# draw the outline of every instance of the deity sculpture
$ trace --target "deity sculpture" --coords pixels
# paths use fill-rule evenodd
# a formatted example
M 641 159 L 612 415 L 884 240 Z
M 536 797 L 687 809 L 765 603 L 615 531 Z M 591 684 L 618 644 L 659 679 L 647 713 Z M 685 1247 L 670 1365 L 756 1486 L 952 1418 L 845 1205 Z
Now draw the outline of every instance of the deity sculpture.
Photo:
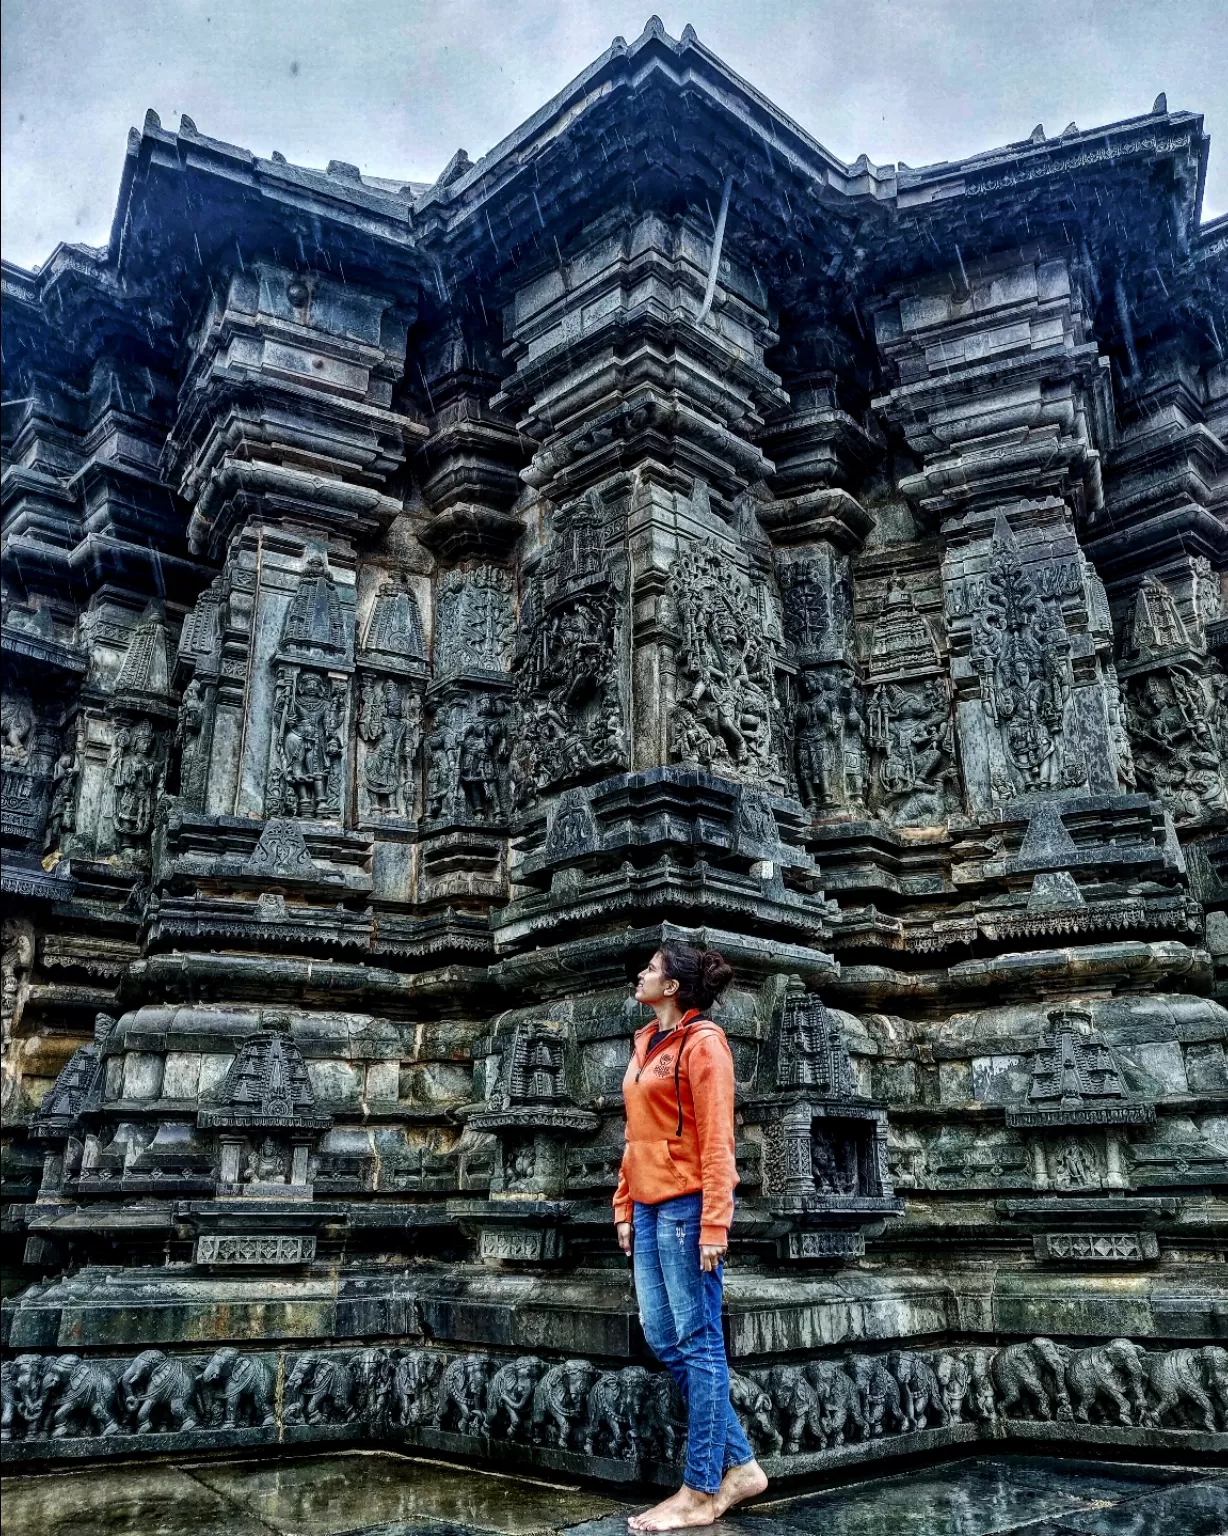
M 122 841 L 130 844 L 146 839 L 152 827 L 161 772 L 156 734 L 150 720 L 141 717 L 133 726 L 123 728 L 117 733 L 111 757 L 111 779 L 114 796 L 114 829 Z
M 293 677 L 286 668 L 279 676 L 274 707 L 276 738 L 280 740 L 280 772 L 271 778 L 271 814 L 295 814 L 301 817 L 340 814 L 339 767 L 343 752 L 340 711 L 341 699 L 336 688 L 331 690 L 325 678 L 316 672 L 304 671 Z

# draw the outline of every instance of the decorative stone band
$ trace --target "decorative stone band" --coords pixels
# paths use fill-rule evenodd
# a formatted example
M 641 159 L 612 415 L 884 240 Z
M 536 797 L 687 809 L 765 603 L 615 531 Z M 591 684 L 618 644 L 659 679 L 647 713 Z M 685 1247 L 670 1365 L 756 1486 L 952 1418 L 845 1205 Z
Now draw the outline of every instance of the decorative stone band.
M 1006 1125 L 1015 1128 L 1032 1128 L 1039 1129 L 1076 1126 L 1123 1125 L 1151 1124 L 1155 1118 L 1155 1105 L 1150 1102 L 1131 1102 L 1118 1104 L 1082 1105 L 1067 1107 L 1037 1108 L 1009 1107 L 1006 1111 Z
M 293 1266 L 310 1262 L 315 1256 L 316 1236 L 292 1235 L 203 1235 L 196 1238 L 195 1259 L 196 1264 L 219 1266 Z
M 1035 1255 L 1039 1261 L 1078 1263 L 1136 1263 L 1149 1262 L 1159 1257 L 1159 1247 L 1157 1235 L 1151 1232 L 1093 1232 L 1036 1234 L 1033 1239 Z
M 237 1445 L 356 1439 L 428 1447 L 438 1452 L 575 1471 L 611 1481 L 675 1481 L 686 1443 L 683 1405 L 668 1373 L 638 1364 L 611 1367 L 589 1360 L 460 1353 L 417 1346 L 244 1352 L 228 1345 L 207 1356 L 170 1355 L 152 1348 L 131 1359 L 23 1354 L 3 1362 L 3 1432 L 9 1464 L 153 1451 L 222 1450 Z M 758 1453 L 774 1477 L 988 1438 L 1018 1437 L 1215 1453 L 1228 1451 L 1228 1350 L 1215 1345 L 1150 1352 L 1122 1337 L 1080 1349 L 1039 1337 L 996 1347 L 957 1343 L 923 1352 L 854 1353 L 743 1369 L 731 1376 L 731 1401 Z

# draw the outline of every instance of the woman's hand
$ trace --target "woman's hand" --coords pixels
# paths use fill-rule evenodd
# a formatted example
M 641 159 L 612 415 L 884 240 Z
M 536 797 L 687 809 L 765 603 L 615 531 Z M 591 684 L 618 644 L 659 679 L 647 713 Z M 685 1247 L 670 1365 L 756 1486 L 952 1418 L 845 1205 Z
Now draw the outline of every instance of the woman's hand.
M 618 1222 L 616 1228 L 617 1238 L 619 1246 L 625 1255 L 632 1256 L 633 1240 L 633 1224 L 629 1222 Z
M 715 1272 L 722 1259 L 727 1252 L 728 1244 L 724 1243 L 719 1245 L 701 1244 L 700 1253 L 701 1270 L 705 1272 Z

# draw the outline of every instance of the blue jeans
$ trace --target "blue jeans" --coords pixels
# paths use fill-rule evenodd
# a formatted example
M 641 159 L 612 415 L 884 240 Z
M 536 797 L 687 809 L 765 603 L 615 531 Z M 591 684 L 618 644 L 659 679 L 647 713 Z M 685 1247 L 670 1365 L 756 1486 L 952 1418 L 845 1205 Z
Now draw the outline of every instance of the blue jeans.
M 722 1270 L 706 1273 L 701 1270 L 699 1248 L 702 1195 L 694 1192 L 651 1205 L 634 1204 L 634 1276 L 642 1329 L 649 1346 L 675 1379 L 687 1408 L 688 1434 L 684 1484 L 706 1494 L 716 1492 L 727 1469 L 752 1461 L 754 1454 L 729 1401 L 729 1374 L 721 1328 Z

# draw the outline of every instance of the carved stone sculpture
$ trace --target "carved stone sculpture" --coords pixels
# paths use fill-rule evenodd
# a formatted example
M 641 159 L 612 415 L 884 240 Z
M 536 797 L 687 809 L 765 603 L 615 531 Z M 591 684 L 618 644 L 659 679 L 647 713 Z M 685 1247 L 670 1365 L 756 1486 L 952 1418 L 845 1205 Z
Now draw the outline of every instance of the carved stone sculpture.
M 451 1359 L 443 1370 L 437 1419 L 440 1428 L 452 1428 L 462 1434 L 484 1434 L 486 1422 L 485 1413 L 486 1388 L 495 1363 L 487 1357 L 473 1353 Z
M 1225 746 L 1212 725 L 1207 698 L 1198 676 L 1186 666 L 1172 665 L 1147 672 L 1131 680 L 1127 706 L 1134 766 L 1141 785 L 1165 801 L 1179 825 L 1194 823 L 1223 810 L 1228 803 L 1225 788 Z
M 861 1414 L 868 1436 L 877 1437 L 904 1423 L 906 1417 L 898 1381 L 883 1360 L 850 1353 L 844 1358 L 844 1370 L 855 1385 L 860 1396 Z
M 1017 1409 L 1019 1417 L 1033 1417 L 1043 1420 L 1071 1420 L 1072 1412 L 1065 1377 L 1065 1361 L 1049 1339 L 1037 1338 L 1030 1341 L 1007 1345 L 993 1356 L 991 1367 L 998 1413 L 1008 1417 Z
M 868 740 L 872 756 L 870 800 L 873 807 L 895 826 L 930 825 L 940 822 L 958 803 L 957 778 L 948 688 L 940 678 L 917 684 L 886 682 L 875 687 L 868 711 Z
M 784 1438 L 775 1423 L 773 1402 L 768 1392 L 751 1377 L 730 1371 L 730 1401 L 748 1437 L 759 1449 L 773 1455 L 781 1453 Z
M 395 1362 L 394 1385 L 399 1422 L 408 1428 L 431 1422 L 437 1418 L 441 1411 L 439 1388 L 445 1362 L 442 1356 L 432 1351 L 407 1351 Z
M 284 1414 L 287 1422 L 308 1424 L 346 1422 L 353 1414 L 354 1377 L 348 1360 L 333 1354 L 309 1351 L 299 1356 L 286 1379 L 284 1391 Z
M 268 816 L 293 815 L 309 819 L 340 815 L 340 782 L 338 768 L 344 751 L 343 730 L 346 692 L 344 683 L 331 682 L 320 673 L 281 667 L 278 674 L 274 702 L 275 759 L 270 770 L 266 807 Z
M 596 1369 L 584 1359 L 569 1359 L 546 1370 L 534 1389 L 532 1419 L 535 1430 L 547 1443 L 552 1443 L 563 1449 L 581 1447 L 589 1394 L 597 1377 Z
M 498 1368 L 491 1377 L 486 1391 L 485 1432 L 513 1439 L 527 1438 L 531 1426 L 533 1398 L 542 1364 L 533 1356 L 522 1356 Z
M 1150 1401 L 1143 1409 L 1142 1422 L 1152 1425 L 1188 1422 L 1213 1432 L 1218 1428 L 1228 1430 L 1228 1350 L 1215 1344 L 1198 1349 L 1185 1348 L 1145 1355 L 1145 1369 Z
M 115 1435 L 121 1431 L 116 1412 L 116 1383 L 113 1375 L 101 1364 L 67 1353 L 48 1361 L 43 1372 L 39 1390 L 40 1426 L 56 1440 L 75 1434 Z
M 120 1376 L 118 1390 L 127 1412 L 136 1416 L 136 1430 L 141 1433 L 161 1429 L 173 1432 L 195 1428 L 197 1423 L 195 1375 L 187 1362 L 170 1357 L 157 1350 L 149 1350 L 138 1356 Z
M 1065 1360 L 1065 1377 L 1075 1419 L 1087 1423 L 1098 1401 L 1106 1400 L 1112 1404 L 1121 1423 L 1128 1425 L 1139 1421 L 1145 1412 L 1143 1351 L 1129 1339 L 1117 1338 L 1106 1344 L 1070 1352 L 1057 1345 Z
M 209 1393 L 215 1402 L 220 1401 L 223 1428 L 236 1428 L 242 1423 L 269 1426 L 275 1423 L 272 1401 L 272 1382 L 267 1365 L 255 1356 L 242 1354 L 232 1346 L 225 1346 L 215 1352 L 206 1365 L 200 1377 L 201 1389 Z
M 864 1438 L 867 1433 L 867 1425 L 862 1413 L 862 1395 L 853 1379 L 834 1361 L 811 1362 L 806 1368 L 806 1375 L 815 1392 L 818 1404 L 819 1443 L 824 1447 L 844 1445 L 848 1433 Z
M 584 1434 L 584 1450 L 586 1455 L 600 1454 L 617 1457 L 625 1454 L 630 1457 L 638 1456 L 640 1440 L 639 1421 L 649 1373 L 640 1366 L 629 1366 L 617 1371 L 604 1371 L 598 1377 L 589 1394 L 588 1411 Z
M 134 851 L 147 840 L 152 829 L 163 767 L 158 736 L 149 719 L 141 718 L 117 731 L 110 761 L 110 775 L 113 800 L 113 826 L 120 848 Z
M 1066 713 L 1071 691 L 1069 641 L 1059 604 L 1042 598 L 1034 578 L 1021 564 L 1014 533 L 1002 518 L 995 529 L 991 560 L 973 627 L 973 659 L 981 679 L 981 700 L 999 748 L 997 788 L 1002 797 L 1031 791 L 1074 787 L 1085 782 L 1086 770 L 1076 745 L 1066 737 Z
M 745 597 L 718 549 L 709 543 L 681 553 L 670 572 L 669 589 L 677 636 L 678 687 L 671 726 L 671 758 L 752 780 L 771 779 L 780 773 L 775 744 L 777 704 L 770 649 Z

